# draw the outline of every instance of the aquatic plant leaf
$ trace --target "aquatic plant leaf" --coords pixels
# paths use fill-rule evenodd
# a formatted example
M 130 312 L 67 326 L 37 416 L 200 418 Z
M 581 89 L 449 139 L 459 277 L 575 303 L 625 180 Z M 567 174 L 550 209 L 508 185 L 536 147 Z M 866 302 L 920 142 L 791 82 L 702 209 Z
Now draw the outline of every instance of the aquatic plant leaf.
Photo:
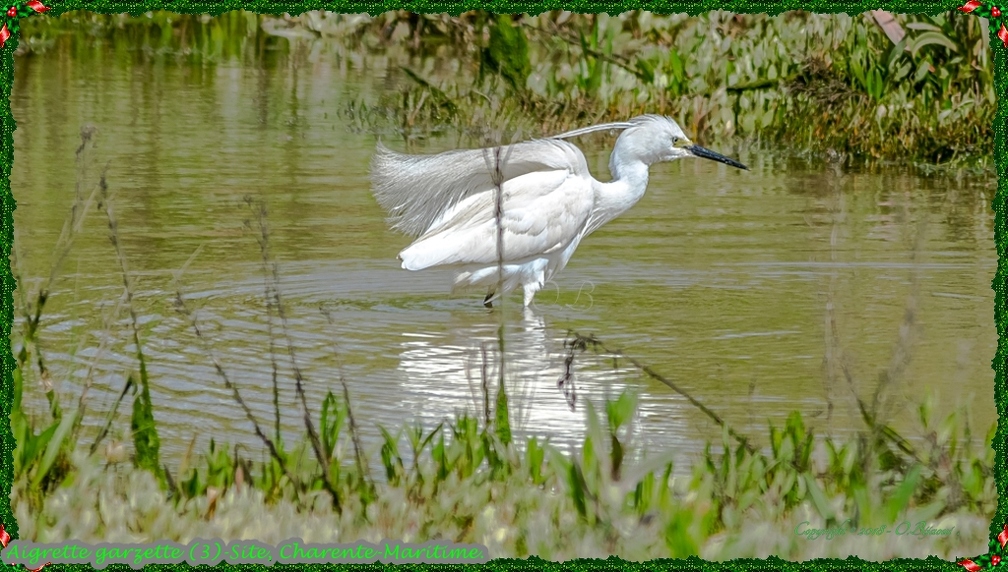
M 930 70 L 931 65 L 930 61 L 925 59 L 920 62 L 914 76 L 914 84 L 918 83 L 925 78 Z
M 641 58 L 636 60 L 635 64 L 636 74 L 641 81 L 646 84 L 650 84 L 654 82 L 655 76 L 655 67 L 656 59 L 647 59 Z
M 936 25 L 923 22 L 911 22 L 906 25 L 907 29 L 908 28 L 916 30 L 933 31 L 938 32 L 942 31 L 940 27 Z
M 908 508 L 915 492 L 920 484 L 922 469 L 921 465 L 913 465 L 905 476 L 903 481 L 886 502 L 884 506 L 884 513 L 886 517 L 890 522 L 894 522 L 898 516 Z
M 335 449 L 336 443 L 339 437 L 345 417 L 345 413 L 340 407 L 331 391 L 328 391 L 323 401 L 320 418 L 321 426 L 321 436 L 323 444 L 323 450 L 328 458 L 332 458 Z
M 154 418 L 152 412 L 152 405 L 147 383 L 143 383 L 139 394 L 134 397 L 131 424 L 131 429 L 133 437 L 135 453 L 135 462 L 137 466 L 151 471 L 156 475 L 160 475 L 159 447 L 160 443 Z M 146 382 L 144 371 L 141 363 L 141 381 Z
M 813 506 L 816 510 L 825 520 L 829 521 L 835 519 L 835 514 L 822 489 L 811 474 L 805 473 L 802 476 L 808 495 L 811 499 Z
M 614 434 L 626 423 L 630 420 L 636 408 L 636 397 L 625 389 L 615 401 L 607 401 L 606 406 L 607 417 L 609 424 L 610 432 Z
M 526 457 L 529 468 L 531 478 L 533 483 L 537 484 L 541 484 L 542 480 L 542 465 L 545 452 L 544 448 L 539 445 L 537 439 L 533 438 L 529 438 L 526 450 Z
M 655 477 L 653 472 L 648 472 L 641 481 L 637 483 L 634 493 L 634 507 L 638 514 L 642 515 L 647 512 L 650 506 L 654 492 Z
M 929 45 L 938 45 L 943 47 L 952 52 L 958 52 L 958 48 L 954 42 L 944 35 L 939 32 L 927 32 L 918 35 L 914 38 L 912 47 L 910 48 L 911 54 L 916 56 L 917 52 L 922 48 Z
M 502 444 L 507 445 L 511 443 L 511 430 L 509 418 L 509 411 L 507 395 L 502 382 L 497 394 L 496 403 L 494 425 L 496 435 Z
M 895 64 L 903 54 L 907 45 L 907 39 L 905 36 L 891 49 L 888 55 L 886 63 L 886 70 L 891 72 Z
M 587 486 L 580 466 L 575 462 L 569 464 L 568 477 L 568 484 L 571 497 L 580 516 L 586 519 L 587 515 L 587 509 L 585 499 L 585 493 Z
M 47 439 L 46 447 L 32 481 L 32 486 L 37 487 L 44 479 L 53 465 L 66 439 L 71 433 L 77 414 L 77 410 L 73 410 L 71 414 L 63 417 L 58 426 L 49 428 L 54 430 Z
M 398 447 L 398 434 L 395 438 L 383 427 L 379 427 L 380 431 L 383 437 L 383 441 L 380 452 L 383 464 L 386 470 L 386 475 L 390 484 L 394 486 L 398 485 L 403 468 L 403 464 Z
M 689 533 L 694 523 L 693 513 L 685 510 L 676 510 L 669 520 L 664 532 L 666 546 L 669 550 L 671 557 L 678 558 L 695 557 L 699 552 L 699 544 L 694 535 Z

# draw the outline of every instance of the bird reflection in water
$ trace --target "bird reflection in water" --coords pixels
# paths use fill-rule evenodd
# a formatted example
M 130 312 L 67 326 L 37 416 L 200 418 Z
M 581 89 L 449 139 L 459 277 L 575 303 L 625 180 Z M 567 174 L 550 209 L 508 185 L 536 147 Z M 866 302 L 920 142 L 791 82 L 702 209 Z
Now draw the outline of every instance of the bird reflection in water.
M 419 412 L 430 420 L 449 418 L 463 411 L 482 420 L 493 417 L 500 378 L 501 357 L 499 337 L 502 317 L 499 312 L 490 312 L 476 317 L 469 311 L 452 316 L 455 323 L 441 333 L 405 332 L 398 369 L 406 393 L 415 396 Z M 524 434 L 532 430 L 535 434 L 557 436 L 562 440 L 579 441 L 585 424 L 583 408 L 571 408 L 569 398 L 557 384 L 568 371 L 563 335 L 555 336 L 548 328 L 544 317 L 524 310 L 519 320 L 505 319 L 503 332 L 504 360 L 503 382 L 508 399 L 512 429 Z M 617 372 L 610 368 L 579 368 L 578 384 L 585 392 L 597 399 L 618 395 L 625 386 Z M 565 390 L 569 390 L 571 381 L 568 376 Z

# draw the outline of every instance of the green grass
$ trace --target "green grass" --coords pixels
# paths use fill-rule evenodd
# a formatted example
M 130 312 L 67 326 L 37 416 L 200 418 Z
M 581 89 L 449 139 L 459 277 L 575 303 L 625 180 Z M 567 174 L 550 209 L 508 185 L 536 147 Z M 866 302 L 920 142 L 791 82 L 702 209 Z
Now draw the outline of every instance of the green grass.
M 43 482 L 31 477 L 46 469 L 45 458 L 19 467 L 13 498 L 24 538 L 48 542 L 64 538 L 94 541 L 169 539 L 186 542 L 198 536 L 251 537 L 274 542 L 295 534 L 312 541 L 394 538 L 416 541 L 438 538 L 487 544 L 495 556 L 536 554 L 548 559 L 613 554 L 635 559 L 702 554 L 710 558 L 759 554 L 768 546 L 755 541 L 771 531 L 779 556 L 802 559 L 821 550 L 840 556 L 852 547 L 871 556 L 907 555 L 925 547 L 949 558 L 984 545 L 986 523 L 997 501 L 991 477 L 990 433 L 983 448 L 963 434 L 960 418 L 950 416 L 938 428 L 924 427 L 933 445 L 923 463 L 889 466 L 896 451 L 860 438 L 842 444 L 807 432 L 799 414 L 793 414 L 784 427 L 769 427 L 770 451 L 750 453 L 725 437 L 719 448 L 710 446 L 688 479 L 673 479 L 671 463 L 659 457 L 641 458 L 627 442 L 626 424 L 635 413 L 633 396 L 625 393 L 598 412 L 588 404 L 589 428 L 578 451 L 562 452 L 533 438 L 523 443 L 504 443 L 499 437 L 502 412 L 497 411 L 490 426 L 464 414 L 432 428 L 409 425 L 386 431 L 378 453 L 382 474 L 372 475 L 355 455 L 346 421 L 351 406 L 344 398 L 326 397 L 320 435 L 331 455 L 330 487 L 340 495 L 340 509 L 331 504 L 321 468 L 314 462 L 307 439 L 281 457 L 296 468 L 291 479 L 275 461 L 254 462 L 234 449 L 214 443 L 189 466 L 186 460 L 165 481 L 134 463 L 125 465 L 103 464 L 99 456 L 59 448 L 64 463 Z M 957 528 L 959 536 L 916 539 L 904 545 L 862 539 L 854 544 L 811 542 L 792 530 L 806 520 L 809 528 L 893 526 L 903 521 Z M 29 444 L 19 441 L 18 459 Z

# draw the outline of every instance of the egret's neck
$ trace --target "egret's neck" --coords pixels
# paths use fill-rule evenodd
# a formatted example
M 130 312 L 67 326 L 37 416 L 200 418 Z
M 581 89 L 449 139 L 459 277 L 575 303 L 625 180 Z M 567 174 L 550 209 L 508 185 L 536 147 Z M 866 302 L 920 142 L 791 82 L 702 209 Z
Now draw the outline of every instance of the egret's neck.
M 644 195 L 648 181 L 648 166 L 640 160 L 622 161 L 611 160 L 610 165 L 612 180 L 607 183 L 600 183 L 596 189 L 595 196 L 595 210 L 593 214 L 594 223 L 593 230 L 617 217 L 635 205 Z

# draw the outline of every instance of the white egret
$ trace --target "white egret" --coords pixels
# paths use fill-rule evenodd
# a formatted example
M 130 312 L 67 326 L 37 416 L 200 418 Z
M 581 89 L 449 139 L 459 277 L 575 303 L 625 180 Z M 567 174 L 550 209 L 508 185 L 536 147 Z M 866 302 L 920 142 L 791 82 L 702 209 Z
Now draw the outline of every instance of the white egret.
M 524 307 L 528 307 L 537 291 L 567 263 L 582 239 L 637 204 L 646 191 L 650 164 L 692 156 L 715 160 L 745 170 L 745 165 L 691 142 L 672 118 L 644 114 L 626 122 L 599 124 L 547 138 L 516 143 L 499 149 L 454 150 L 433 155 L 408 155 L 391 151 L 379 143 L 371 164 L 372 190 L 378 202 L 387 211 L 393 229 L 418 238 L 398 254 L 403 268 L 412 271 L 440 267 L 457 271 L 453 289 L 477 286 L 488 287 L 485 305 L 521 286 L 524 291 Z M 621 130 L 609 161 L 611 181 L 602 183 L 591 176 L 583 152 L 564 139 L 607 130 Z

